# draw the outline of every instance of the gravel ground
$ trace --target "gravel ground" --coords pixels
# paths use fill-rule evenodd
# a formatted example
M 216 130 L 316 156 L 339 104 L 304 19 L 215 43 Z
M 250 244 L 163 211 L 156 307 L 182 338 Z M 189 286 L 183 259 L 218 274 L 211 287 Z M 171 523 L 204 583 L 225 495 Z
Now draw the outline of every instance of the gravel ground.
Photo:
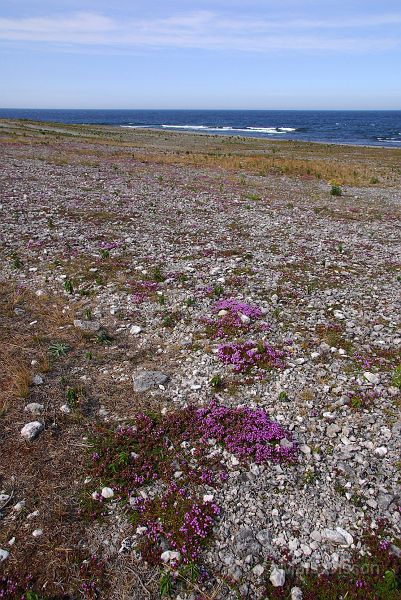
M 55 298 L 62 303 L 68 329 L 104 328 L 112 338 L 98 361 L 77 362 L 70 367 L 73 378 L 88 389 L 93 402 L 90 420 L 113 423 L 131 417 L 140 406 L 168 410 L 193 403 L 204 405 L 213 397 L 212 377 L 222 376 L 217 398 L 227 406 L 260 407 L 292 433 L 299 448 L 299 460 L 293 465 L 241 465 L 227 453 L 221 455 L 228 471 L 228 479 L 219 489 L 207 489 L 223 509 L 210 543 L 202 560 L 217 579 L 233 581 L 245 598 L 265 598 L 263 580 L 271 575 L 272 563 L 287 570 L 331 571 L 344 567 L 355 549 L 364 554 L 363 536 L 366 530 L 376 531 L 383 519 L 395 540 L 401 531 L 400 458 L 401 439 L 400 392 L 393 375 L 401 360 L 400 302 L 400 187 L 343 187 L 341 196 L 331 196 L 329 183 L 306 177 L 256 176 L 239 171 L 159 164 L 118 156 L 118 145 L 101 146 L 102 156 L 96 154 L 98 142 L 59 137 L 25 138 L 1 145 L 1 279 L 33 291 L 37 298 Z M 224 340 L 212 336 L 206 319 L 217 319 L 214 308 L 219 299 L 233 298 L 261 309 L 264 316 L 233 333 L 229 341 L 264 339 L 287 351 L 285 368 L 270 371 L 262 378 L 240 374 L 219 360 L 218 349 Z M 45 373 L 26 402 L 19 400 L 5 432 L 8 440 L 18 439 L 23 425 L 37 420 L 40 426 L 30 444 L 45 443 L 52 414 L 63 414 L 62 427 L 70 427 L 68 410 L 50 393 L 54 380 Z M 125 559 L 118 551 L 128 529 L 116 507 L 105 525 L 88 527 L 85 544 L 110 558 L 126 579 Z M 169 380 L 156 382 L 155 388 L 131 384 L 142 371 L 167 373 Z M 24 405 L 36 401 L 39 387 L 48 392 L 45 412 L 29 419 Z M 6 524 L 16 503 L 30 497 L 33 483 L 27 479 L 3 514 Z M 123 592 L 117 587 L 114 597 L 147 597 L 149 591 L 128 580 L 139 591 Z M 27 535 L 25 531 L 11 547 L 5 538 L 0 545 L 14 558 Z M 3 494 L 8 495 L 12 473 L 18 482 L 18 469 L 5 470 Z M 41 481 L 33 484 L 39 497 Z M 230 598 L 230 591 L 214 597 Z M 47 530 L 45 515 L 40 529 Z

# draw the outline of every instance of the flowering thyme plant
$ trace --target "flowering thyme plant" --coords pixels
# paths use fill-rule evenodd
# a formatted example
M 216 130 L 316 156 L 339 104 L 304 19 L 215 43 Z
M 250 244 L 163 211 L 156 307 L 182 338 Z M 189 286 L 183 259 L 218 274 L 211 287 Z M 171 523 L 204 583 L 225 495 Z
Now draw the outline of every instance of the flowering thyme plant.
M 235 373 L 243 372 L 248 373 L 252 370 L 258 370 L 269 371 L 273 369 L 283 369 L 285 365 L 286 351 L 273 346 L 268 342 L 264 340 L 257 342 L 250 340 L 245 342 L 221 344 L 218 349 L 218 357 L 224 364 L 233 365 Z
M 262 310 L 258 307 L 239 301 L 233 298 L 222 299 L 215 303 L 213 309 L 214 317 L 204 319 L 207 325 L 209 335 L 214 338 L 225 338 L 234 336 L 240 332 L 244 332 L 248 330 L 252 322 L 259 320 L 262 316 Z
M 212 401 L 207 407 L 188 407 L 163 415 L 138 413 L 131 425 L 118 426 L 117 430 L 102 427 L 93 441 L 92 474 L 100 486 L 110 486 L 114 493 L 114 499 L 124 503 L 131 513 L 131 521 L 139 533 L 135 543 L 137 549 L 150 564 L 161 564 L 168 555 L 171 566 L 191 563 L 198 560 L 203 546 L 211 535 L 214 523 L 221 510 L 209 489 L 217 489 L 229 476 L 222 457 L 224 450 L 234 455 L 243 463 L 292 462 L 296 459 L 297 449 L 290 434 L 279 424 L 272 421 L 264 410 L 245 407 L 231 408 Z M 104 514 L 107 501 L 95 491 L 90 508 L 93 514 Z

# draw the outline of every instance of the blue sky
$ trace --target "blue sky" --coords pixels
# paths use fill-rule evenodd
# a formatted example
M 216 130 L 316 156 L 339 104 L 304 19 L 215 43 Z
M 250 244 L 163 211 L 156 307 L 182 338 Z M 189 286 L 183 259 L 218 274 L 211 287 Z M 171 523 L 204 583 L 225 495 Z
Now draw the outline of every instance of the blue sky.
M 2 0 L 0 8 L 0 107 L 41 108 L 191 108 L 270 109 L 401 109 L 401 0 L 263 0 L 172 0 Z

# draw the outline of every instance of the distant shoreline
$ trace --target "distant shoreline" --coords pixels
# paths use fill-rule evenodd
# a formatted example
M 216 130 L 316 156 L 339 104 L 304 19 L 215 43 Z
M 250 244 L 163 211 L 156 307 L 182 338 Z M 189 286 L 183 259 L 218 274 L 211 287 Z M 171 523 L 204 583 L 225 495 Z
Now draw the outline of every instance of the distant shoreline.
M 290 111 L 286 110 L 282 111 L 188 110 L 90 110 L 0 109 L 0 118 L 11 119 L 26 119 L 34 121 L 80 125 L 120 127 L 130 129 L 150 129 L 154 130 L 199 133 L 223 137 L 236 136 L 267 140 L 286 140 L 332 144 L 387 147 L 401 147 L 401 111 Z
M 22 118 L 18 119 L 4 118 L 0 117 L 0 127 L 4 127 L 8 124 L 12 124 L 19 123 L 27 125 L 41 126 L 42 129 L 59 127 L 61 132 L 66 133 L 66 128 L 70 127 L 89 128 L 94 128 L 104 130 L 110 129 L 115 130 L 121 129 L 136 132 L 145 132 L 169 135 L 174 136 L 180 135 L 191 136 L 195 136 L 199 138 L 212 138 L 218 140 L 224 139 L 229 140 L 233 138 L 244 141 L 256 140 L 260 142 L 279 144 L 293 144 L 309 146 L 316 145 L 326 147 L 364 148 L 394 151 L 401 150 L 401 146 L 394 145 L 362 144 L 339 142 L 330 142 L 313 140 L 281 139 L 276 138 L 237 134 L 223 135 L 200 130 L 164 129 L 155 127 L 137 126 L 130 126 L 107 124 L 83 123 L 68 123 L 53 121 L 44 121 Z

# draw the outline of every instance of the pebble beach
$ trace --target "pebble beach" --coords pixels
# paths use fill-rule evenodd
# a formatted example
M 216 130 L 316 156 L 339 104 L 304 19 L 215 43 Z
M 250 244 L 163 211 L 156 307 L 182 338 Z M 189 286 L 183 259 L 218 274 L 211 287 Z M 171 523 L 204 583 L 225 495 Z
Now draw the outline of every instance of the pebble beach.
M 354 147 L 151 130 L 0 120 L 0 295 L 1 366 L 0 387 L 0 598 L 37 600 L 91 598 L 122 600 L 168 597 L 184 600 L 353 599 L 400 599 L 401 542 L 401 326 L 401 149 Z

